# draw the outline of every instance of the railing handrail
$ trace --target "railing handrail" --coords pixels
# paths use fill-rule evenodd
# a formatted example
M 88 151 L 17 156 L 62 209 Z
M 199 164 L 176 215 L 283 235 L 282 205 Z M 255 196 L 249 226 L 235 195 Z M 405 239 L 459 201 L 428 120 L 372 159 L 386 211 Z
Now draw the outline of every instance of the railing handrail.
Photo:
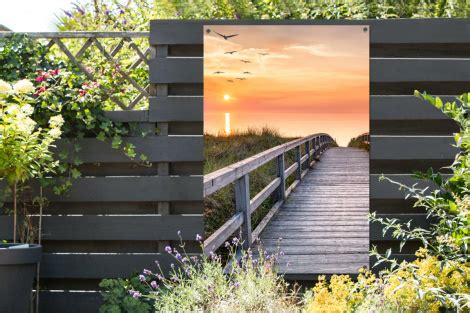
M 236 209 L 236 213 L 209 237 L 204 242 L 204 253 L 209 254 L 219 248 L 236 230 L 240 228 L 244 247 L 248 248 L 258 237 L 271 218 L 281 206 L 288 195 L 299 183 L 319 157 L 334 141 L 332 137 L 324 133 L 317 133 L 285 143 L 262 152 L 236 163 L 206 175 L 204 179 L 204 195 L 207 196 L 234 182 L 234 190 Z M 250 193 L 250 183 L 249 174 L 261 166 L 272 160 L 276 160 L 277 177 L 273 180 L 251 199 Z M 275 203 L 254 231 L 251 230 L 251 216 L 264 201 L 274 195 Z M 295 163 L 286 168 L 285 159 L 285 153 L 295 149 Z M 295 173 L 296 180 L 286 189 L 286 179 Z M 302 156 L 302 145 L 305 145 L 305 152 Z M 307 164 L 305 170 L 303 164 Z
M 293 149 L 298 146 L 317 137 L 324 136 L 330 136 L 325 133 L 317 133 L 297 139 L 296 139 L 274 147 L 252 156 L 243 160 L 220 169 L 206 175 L 204 175 L 204 195 L 205 197 L 210 195 L 233 182 L 244 175 L 251 172 L 256 169 L 274 159 L 278 156 Z
M 0 31 L 0 38 L 7 38 L 12 36 L 16 34 L 19 35 L 25 35 L 32 38 L 43 38 L 47 39 L 60 38 L 110 38 L 133 37 L 131 38 L 149 37 L 150 32 L 134 31 L 69 31 L 47 32 L 26 32 L 4 31 Z

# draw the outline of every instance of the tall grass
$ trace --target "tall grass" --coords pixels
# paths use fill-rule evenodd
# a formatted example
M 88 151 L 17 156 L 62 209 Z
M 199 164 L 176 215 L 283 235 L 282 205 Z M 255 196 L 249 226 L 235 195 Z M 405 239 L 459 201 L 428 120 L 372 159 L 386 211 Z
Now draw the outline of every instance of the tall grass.
M 250 128 L 244 131 L 236 130 L 228 136 L 222 135 L 205 134 L 205 153 L 204 174 L 207 174 L 242 160 L 273 147 L 280 145 L 296 138 L 282 137 L 279 131 L 266 126 L 261 128 Z M 210 234 L 217 229 L 235 213 L 235 204 L 234 199 L 233 186 L 229 185 L 210 196 L 205 199 L 205 209 L 204 213 L 205 221 L 205 230 L 206 236 Z M 276 177 L 276 171 L 275 162 L 271 161 L 250 173 L 250 193 L 252 198 Z M 273 204 L 271 199 L 267 199 L 252 216 L 252 224 L 254 228 L 262 219 Z M 293 160 L 293 155 L 287 159 Z

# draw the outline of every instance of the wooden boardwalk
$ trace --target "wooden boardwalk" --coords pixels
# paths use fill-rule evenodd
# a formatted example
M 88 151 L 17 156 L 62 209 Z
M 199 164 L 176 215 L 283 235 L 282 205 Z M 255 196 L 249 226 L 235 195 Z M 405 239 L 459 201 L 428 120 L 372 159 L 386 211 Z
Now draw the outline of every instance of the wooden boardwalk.
M 321 157 L 321 161 L 316 163 L 286 200 L 282 206 L 269 222 L 260 235 L 261 244 L 269 253 L 278 249 L 280 237 L 280 251 L 285 254 L 280 257 L 278 264 L 280 273 L 286 274 L 286 278 L 305 280 L 311 280 L 320 274 L 356 274 L 358 269 L 369 264 L 369 225 L 368 221 L 369 201 L 369 152 L 353 148 L 347 148 L 337 147 L 326 150 Z

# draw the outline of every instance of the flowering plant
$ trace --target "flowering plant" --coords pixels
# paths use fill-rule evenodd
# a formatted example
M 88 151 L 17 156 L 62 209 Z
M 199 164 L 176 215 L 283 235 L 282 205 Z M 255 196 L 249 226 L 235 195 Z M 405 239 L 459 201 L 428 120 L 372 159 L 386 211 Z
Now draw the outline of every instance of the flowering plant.
M 13 237 L 16 243 L 17 227 L 17 195 L 18 185 L 23 183 L 32 178 L 41 178 L 45 175 L 54 171 L 58 164 L 54 159 L 51 149 L 55 140 L 61 136 L 61 127 L 64 121 L 61 115 L 54 115 L 49 118 L 46 125 L 40 127 L 31 117 L 34 113 L 32 95 L 35 89 L 33 84 L 28 80 L 21 80 L 12 86 L 6 82 L 0 79 L 0 179 L 5 179 L 9 187 L 13 189 L 14 232 Z
M 459 149 L 454 162 L 449 168 L 453 174 L 446 180 L 441 175 L 430 170 L 426 173 L 416 173 L 416 177 L 432 182 L 437 187 L 433 190 L 419 188 L 415 186 L 410 187 L 383 177 L 382 179 L 395 184 L 407 192 L 407 197 L 415 200 L 414 206 L 424 209 L 431 224 L 427 229 L 413 227 L 411 223 L 402 223 L 396 219 L 383 219 L 371 214 L 371 221 L 381 223 L 384 227 L 384 233 L 390 231 L 393 237 L 401 240 L 400 250 L 409 239 L 419 242 L 422 246 L 416 253 L 417 259 L 411 262 L 404 261 L 400 263 L 390 257 L 391 249 L 383 256 L 374 248 L 371 254 L 378 259 L 375 265 L 383 263 L 390 265 L 377 276 L 367 271 L 359 275 L 356 283 L 346 276 L 333 276 L 328 284 L 324 278 L 313 289 L 307 300 L 307 312 L 314 312 L 446 312 L 451 310 L 455 312 L 468 312 L 470 308 L 470 291 L 469 284 L 470 268 L 468 260 L 470 181 L 470 122 L 468 115 L 470 108 L 470 94 L 465 94 L 457 98 L 455 102 L 443 103 L 440 99 L 416 91 L 416 95 L 432 104 L 455 121 L 460 127 L 460 132 L 455 135 L 455 144 Z
M 282 253 L 278 252 L 267 254 L 260 248 L 255 251 L 241 249 L 241 241 L 235 237 L 230 241 L 225 243 L 225 247 L 229 252 L 226 258 L 211 252 L 209 256 L 186 253 L 184 243 L 180 241 L 179 247 L 165 246 L 166 253 L 174 259 L 174 263 L 170 264 L 170 269 L 165 269 L 156 261 L 156 270 L 144 269 L 138 277 L 140 285 L 135 284 L 130 285 L 129 296 L 143 303 L 151 304 L 156 312 L 272 312 L 274 307 L 278 312 L 295 312 L 297 303 L 296 292 L 288 292 L 288 285 L 276 271 L 275 262 Z M 112 311 L 108 302 L 100 309 L 104 312 Z M 110 292 L 102 292 L 106 303 L 109 298 Z M 202 237 L 197 235 L 196 239 L 202 246 Z M 109 281 L 105 281 L 101 286 L 109 285 Z
M 64 124 L 62 128 L 63 138 L 70 141 L 73 147 L 70 151 L 65 149 L 57 153 L 60 161 L 57 171 L 62 179 L 61 184 L 54 186 L 55 193 L 65 193 L 72 184 L 72 180 L 81 176 L 79 169 L 82 162 L 76 154 L 81 148 L 75 139 L 94 137 L 102 141 L 109 139 L 113 148 L 120 149 L 133 161 L 136 157 L 135 146 L 130 143 L 123 141 L 122 136 L 129 134 L 133 126 L 111 121 L 106 115 L 102 105 L 103 93 L 98 82 L 89 81 L 74 72 L 56 68 L 46 71 L 38 70 L 34 78 L 35 82 L 34 103 L 36 109 L 33 119 L 41 126 L 47 125 L 49 119 L 56 114 L 60 114 L 64 119 Z M 147 166 L 146 155 L 139 155 L 139 162 Z

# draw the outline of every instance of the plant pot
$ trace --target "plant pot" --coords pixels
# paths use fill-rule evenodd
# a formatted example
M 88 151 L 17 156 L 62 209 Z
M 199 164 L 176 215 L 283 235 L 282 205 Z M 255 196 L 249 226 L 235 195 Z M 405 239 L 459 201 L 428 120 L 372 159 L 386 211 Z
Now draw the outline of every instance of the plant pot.
M 36 272 L 36 267 L 41 257 L 42 249 L 41 245 L 31 244 L 23 248 L 17 246 L 22 244 L 0 244 L 0 313 L 27 313 L 30 303 L 33 282 Z M 15 246 L 19 248 L 10 248 Z

